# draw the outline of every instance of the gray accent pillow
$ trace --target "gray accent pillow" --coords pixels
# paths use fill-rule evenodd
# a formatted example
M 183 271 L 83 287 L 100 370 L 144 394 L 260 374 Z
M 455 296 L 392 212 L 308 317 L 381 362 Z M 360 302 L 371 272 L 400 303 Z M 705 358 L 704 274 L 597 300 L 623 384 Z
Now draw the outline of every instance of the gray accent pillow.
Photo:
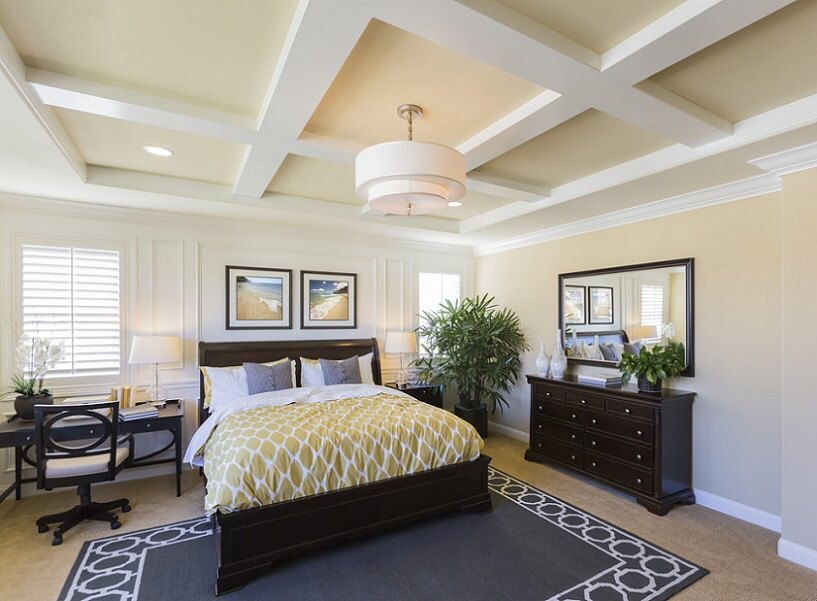
M 283 361 L 277 362 L 272 365 L 266 365 L 246 362 L 242 364 L 246 374 L 248 393 L 249 395 L 265 392 L 288 389 L 293 387 L 291 372 L 291 364 L 289 359 Z
M 630 343 L 624 342 L 624 352 L 630 354 L 639 355 L 643 344 L 639 341 L 634 343 Z
M 604 343 L 600 345 L 600 349 L 602 356 L 604 360 L 613 361 L 618 361 L 619 359 L 612 343 Z
M 358 357 L 354 356 L 347 359 L 341 360 L 333 360 L 319 359 L 324 378 L 324 384 L 328 385 L 339 384 L 347 384 L 362 383 Z

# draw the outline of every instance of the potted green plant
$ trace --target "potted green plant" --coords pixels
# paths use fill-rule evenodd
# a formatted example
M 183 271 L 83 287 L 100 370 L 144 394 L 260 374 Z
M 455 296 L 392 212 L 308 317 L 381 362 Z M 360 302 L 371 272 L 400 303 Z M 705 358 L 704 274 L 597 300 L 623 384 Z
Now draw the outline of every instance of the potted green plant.
M 619 369 L 622 375 L 622 380 L 626 384 L 634 374 L 638 381 L 638 389 L 644 392 L 660 392 L 664 379 L 678 376 L 685 368 L 685 351 L 682 343 L 670 341 L 664 345 L 658 344 L 650 348 L 643 346 L 638 354 L 625 353 L 620 360 Z
M 32 420 L 34 416 L 34 404 L 53 404 L 53 398 L 43 386 L 43 381 L 46 374 L 63 356 L 63 350 L 60 344 L 54 343 L 43 337 L 32 337 L 25 334 L 20 337 L 16 351 L 17 365 L 19 372 L 12 376 L 11 385 L 3 397 L 16 393 L 14 407 L 18 417 L 24 420 Z
M 504 396 L 516 382 L 522 366 L 520 355 L 529 348 L 525 341 L 518 317 L 511 309 L 498 309 L 494 298 L 485 295 L 456 302 L 444 301 L 437 312 L 425 312 L 422 316 L 422 324 L 417 331 L 422 342 L 423 354 L 415 363 L 420 381 L 447 385 L 453 383 L 457 386 L 459 402 L 455 407 L 455 413 L 476 427 L 481 436 L 487 436 L 487 408 L 494 413 L 498 407 L 502 410 L 508 403 Z

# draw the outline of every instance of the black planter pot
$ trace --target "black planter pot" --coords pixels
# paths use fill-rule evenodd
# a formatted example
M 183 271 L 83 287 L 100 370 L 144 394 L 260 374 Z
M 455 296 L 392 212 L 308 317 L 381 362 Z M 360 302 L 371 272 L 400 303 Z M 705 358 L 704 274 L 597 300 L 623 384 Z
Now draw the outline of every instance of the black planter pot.
M 650 393 L 657 393 L 661 392 L 662 386 L 662 379 L 657 380 L 655 384 L 653 384 L 645 377 L 638 377 L 638 387 L 639 391 Z
M 487 406 L 484 404 L 474 408 L 465 407 L 459 404 L 455 404 L 455 415 L 463 419 L 475 427 L 479 435 L 483 438 L 487 438 L 488 432 Z
M 20 419 L 28 421 L 34 420 L 34 406 L 38 404 L 53 405 L 53 397 L 50 395 L 36 395 L 34 396 L 19 396 L 15 398 L 14 403 L 15 411 Z

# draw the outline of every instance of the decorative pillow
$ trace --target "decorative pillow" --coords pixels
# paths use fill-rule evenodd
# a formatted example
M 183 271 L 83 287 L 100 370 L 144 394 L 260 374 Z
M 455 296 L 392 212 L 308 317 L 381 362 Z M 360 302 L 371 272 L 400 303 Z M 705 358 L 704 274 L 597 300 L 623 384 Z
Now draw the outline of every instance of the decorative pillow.
M 319 359 L 319 363 L 323 373 L 323 377 L 325 385 L 362 383 L 359 365 L 359 358 L 356 356 L 341 360 L 334 361 L 332 360 Z
M 619 357 L 617 356 L 616 351 L 612 343 L 602 343 L 600 346 L 601 353 L 604 360 L 613 361 L 618 361 Z
M 266 365 L 246 362 L 242 365 L 246 373 L 247 391 L 249 395 L 265 392 L 288 389 L 293 387 L 291 368 L 287 361 L 280 361 L 271 365 Z
M 639 341 L 634 343 L 624 343 L 624 353 L 626 353 L 635 355 L 639 355 L 643 344 Z
M 301 357 L 301 386 L 306 387 L 328 384 L 325 380 L 319 359 L 310 359 Z M 360 383 L 367 384 L 374 384 L 372 366 L 373 352 L 362 356 L 355 356 L 359 363 Z
M 245 371 L 243 366 L 211 367 L 203 366 L 199 367 L 204 377 L 204 390 L 205 394 L 203 404 L 204 408 L 211 408 L 215 404 L 249 395 Z M 268 366 L 290 362 L 291 381 L 295 383 L 295 361 L 285 358 L 274 362 L 267 362 L 260 364 Z

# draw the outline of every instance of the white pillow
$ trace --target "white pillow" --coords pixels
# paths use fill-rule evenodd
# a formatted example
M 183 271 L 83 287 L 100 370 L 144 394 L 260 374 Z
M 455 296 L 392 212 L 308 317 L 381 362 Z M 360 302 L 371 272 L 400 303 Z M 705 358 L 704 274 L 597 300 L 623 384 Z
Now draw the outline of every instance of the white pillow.
M 204 375 L 205 391 L 205 396 L 203 404 L 205 408 L 209 407 L 212 413 L 219 404 L 249 395 L 245 369 L 241 366 L 215 367 L 201 366 L 201 370 Z M 293 388 L 296 382 L 295 365 L 295 360 L 290 360 Z M 289 361 L 288 357 L 277 361 L 263 363 L 263 365 L 271 366 L 282 361 Z
M 325 385 L 324 377 L 322 369 L 318 360 L 301 357 L 301 386 L 306 387 Z M 372 366 L 373 353 L 369 353 L 358 357 L 361 379 L 361 383 L 366 384 L 374 384 Z

